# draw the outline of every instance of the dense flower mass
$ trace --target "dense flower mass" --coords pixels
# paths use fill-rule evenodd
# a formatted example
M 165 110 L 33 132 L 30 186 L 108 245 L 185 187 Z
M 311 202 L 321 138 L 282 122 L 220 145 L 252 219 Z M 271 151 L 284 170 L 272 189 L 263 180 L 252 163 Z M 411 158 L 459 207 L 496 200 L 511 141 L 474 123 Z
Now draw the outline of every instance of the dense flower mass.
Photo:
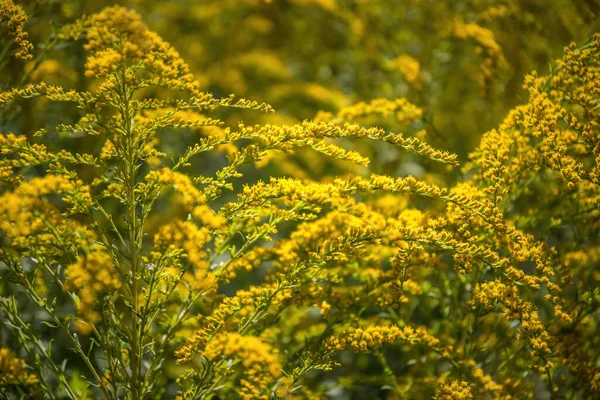
M 0 350 L 0 371 L 2 374 L 0 377 L 0 389 L 13 385 L 36 388 L 35 387 L 39 382 L 36 376 L 28 372 L 25 362 L 21 359 L 17 358 L 11 350 L 7 348 L 1 347 Z
M 244 336 L 235 333 L 214 336 L 207 345 L 203 354 L 209 362 L 217 362 L 221 359 L 239 359 L 244 372 L 240 380 L 240 397 L 245 400 L 256 399 L 268 399 L 267 388 L 269 383 L 281 376 L 281 366 L 277 351 L 257 338 L 250 336 Z M 225 374 L 228 372 L 222 371 L 221 374 Z
M 95 310 L 98 298 L 105 295 L 109 295 L 111 291 L 119 288 L 121 284 L 112 267 L 113 260 L 109 254 L 101 251 L 93 251 L 82 257 L 75 263 L 68 266 L 65 275 L 65 281 L 64 290 L 71 291 L 76 294 L 75 304 L 77 313 L 80 317 L 75 324 L 78 331 L 85 333 L 90 333 L 93 329 L 94 325 L 101 321 L 101 314 Z
M 0 180 L 0 398 L 141 400 L 258 399 L 584 399 L 600 397 L 598 286 L 600 279 L 600 34 L 591 32 L 587 40 L 578 33 L 599 13 L 581 2 L 558 18 L 555 2 L 500 1 L 383 2 L 354 2 L 342 0 L 204 0 L 183 6 L 181 2 L 136 2 L 133 8 L 84 2 L 38 2 L 29 5 L 0 0 L 0 29 L 7 29 L 0 56 Z M 564 38 L 539 29 L 557 25 L 569 41 L 561 58 L 545 69 Z M 277 113 L 270 104 L 226 94 L 232 91 L 277 104 Z
M 447 383 L 445 382 L 441 385 L 435 395 L 434 399 L 439 400 L 466 400 L 473 399 L 473 394 L 468 382 L 460 380 L 453 380 Z
M 23 7 L 10 0 L 3 0 L 0 4 L 0 24 L 7 26 L 9 35 L 11 36 L 19 48 L 14 57 L 24 60 L 28 60 L 32 58 L 31 51 L 34 47 L 28 39 L 28 33 L 23 29 L 28 19 Z
M 427 334 L 426 330 L 422 328 L 415 329 L 408 327 L 401 329 L 396 326 L 387 327 L 383 327 L 372 325 L 365 329 L 359 328 L 350 334 L 342 334 L 340 338 L 332 338 L 326 346 L 337 350 L 341 350 L 348 347 L 357 352 L 362 351 L 366 351 L 370 348 L 378 348 L 385 344 L 392 344 L 397 341 L 405 341 L 422 344 L 427 347 L 434 349 L 439 347 L 439 340 Z

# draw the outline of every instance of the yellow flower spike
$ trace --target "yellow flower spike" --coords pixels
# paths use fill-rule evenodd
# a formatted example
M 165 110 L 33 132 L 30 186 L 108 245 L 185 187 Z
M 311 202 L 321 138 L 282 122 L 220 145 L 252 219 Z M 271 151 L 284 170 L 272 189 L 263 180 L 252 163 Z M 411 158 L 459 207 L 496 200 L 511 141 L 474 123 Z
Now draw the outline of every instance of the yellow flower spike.
M 25 387 L 29 387 L 35 391 L 35 387 L 40 383 L 36 375 L 29 372 L 24 360 L 17 358 L 15 354 L 9 349 L 4 347 L 0 347 L 0 388 L 12 385 L 21 385 Z
M 77 297 L 76 310 L 79 318 L 76 323 L 77 329 L 82 333 L 89 333 L 93 331 L 93 326 L 101 321 L 101 315 L 98 309 L 99 302 L 98 300 L 101 296 L 110 295 L 111 291 L 120 288 L 122 284 L 112 258 L 108 253 L 99 249 L 93 251 L 86 255 L 79 258 L 77 262 L 68 266 L 65 273 L 65 285 L 62 290 L 73 292 Z
M 421 78 L 421 67 L 418 61 L 414 58 L 408 55 L 404 54 L 397 57 L 390 62 L 390 67 L 397 70 L 401 72 L 407 82 L 413 87 L 418 90 L 420 90 L 422 85 Z
M 347 348 L 356 352 L 379 348 L 386 344 L 392 344 L 402 341 L 414 344 L 421 344 L 434 350 L 439 348 L 440 344 L 439 340 L 431 335 L 423 328 L 414 329 L 408 326 L 403 329 L 401 329 L 396 326 L 381 326 L 371 325 L 364 328 L 359 328 L 351 333 L 341 333 L 340 335 L 329 338 L 325 343 L 325 347 L 330 350 L 338 350 Z
M 521 323 L 520 334 L 524 336 L 531 346 L 534 354 L 540 357 L 548 357 L 551 355 L 550 342 L 550 336 L 542 322 L 537 311 L 531 303 L 521 299 L 518 291 L 515 286 L 509 286 L 497 280 L 477 285 L 474 294 L 474 303 L 487 310 L 491 309 L 498 303 L 504 307 L 504 313 L 507 319 L 519 319 Z
M 260 340 L 258 337 L 244 336 L 234 333 L 218 334 L 209 341 L 202 353 L 203 356 L 212 361 L 226 360 L 230 358 L 236 359 L 240 359 L 243 369 L 243 377 L 240 381 L 240 385 L 241 389 L 240 393 L 241 398 L 249 400 L 254 399 L 262 399 L 267 400 L 269 397 L 266 391 L 268 385 L 281 375 L 281 365 L 277 351 L 269 345 Z
M 438 389 L 434 397 L 435 400 L 470 400 L 474 398 L 472 389 L 467 381 L 461 380 L 452 380 L 448 382 L 445 381 Z
M 31 50 L 33 49 L 33 45 L 28 41 L 28 33 L 23 29 L 28 19 L 28 17 L 22 7 L 11 0 L 2 0 L 0 3 L 0 24 L 6 22 L 9 28 L 8 33 L 14 40 L 19 48 L 18 52 L 15 54 L 16 58 L 23 60 L 28 60 L 32 58 Z
M 315 118 L 315 122 L 324 122 L 331 120 L 338 122 L 351 122 L 362 118 L 378 116 L 386 117 L 390 116 L 394 116 L 397 121 L 401 124 L 409 124 L 420 118 L 424 112 L 421 109 L 404 98 L 399 98 L 394 100 L 382 99 L 376 99 L 368 103 L 364 102 L 360 102 L 354 105 L 340 109 L 334 116 L 326 113 L 319 113 Z
M 454 22 L 451 31 L 451 35 L 462 40 L 471 40 L 478 45 L 477 51 L 484 57 L 483 62 L 480 67 L 480 75 L 479 79 L 481 88 L 485 92 L 489 91 L 489 86 L 494 75 L 499 69 L 506 67 L 506 60 L 500 46 L 496 41 L 493 31 L 471 22 L 465 22 L 458 17 Z

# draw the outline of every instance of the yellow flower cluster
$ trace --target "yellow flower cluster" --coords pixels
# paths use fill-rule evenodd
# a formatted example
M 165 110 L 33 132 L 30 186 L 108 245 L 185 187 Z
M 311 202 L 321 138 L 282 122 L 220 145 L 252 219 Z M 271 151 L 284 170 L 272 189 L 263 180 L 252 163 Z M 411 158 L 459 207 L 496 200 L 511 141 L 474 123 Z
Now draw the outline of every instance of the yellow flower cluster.
M 72 292 L 77 296 L 75 303 L 77 313 L 79 317 L 75 323 L 76 328 L 82 333 L 89 333 L 93 331 L 95 325 L 102 321 L 102 311 L 98 309 L 102 307 L 102 297 L 106 296 L 110 297 L 114 292 L 120 288 L 122 284 L 117 271 L 117 268 L 110 254 L 100 249 L 95 249 L 87 254 L 80 256 L 76 262 L 68 266 L 65 273 L 66 280 L 63 290 Z
M 562 60 L 557 60 L 557 65 L 551 78 L 552 84 L 558 87 L 564 88 L 566 93 L 561 94 L 557 93 L 551 93 L 553 97 L 558 96 L 557 98 L 564 101 L 570 101 L 592 111 L 597 105 L 594 95 L 598 91 L 599 85 L 597 81 L 598 73 L 597 67 L 599 63 L 598 54 L 600 47 L 600 34 L 594 33 L 589 39 L 587 44 L 582 47 L 578 47 L 576 43 L 572 43 L 564 49 L 564 56 Z M 594 129 L 598 124 L 591 121 L 591 125 L 585 124 L 581 124 L 582 134 L 586 140 L 592 139 L 594 135 Z M 579 124 L 573 124 L 573 118 L 577 114 L 571 114 L 568 120 L 570 125 L 575 129 Z M 564 95 L 568 92 L 568 97 Z
M 442 383 L 438 389 L 435 395 L 434 400 L 469 400 L 473 399 L 473 393 L 472 389 L 467 381 L 461 380 L 450 380 L 452 381 Z
M 403 54 L 397 57 L 391 61 L 391 67 L 399 71 L 404 77 L 407 82 L 413 87 L 418 90 L 422 87 L 421 78 L 421 67 L 418 61 L 414 58 L 408 55 Z
M 450 33 L 455 37 L 462 40 L 470 40 L 477 44 L 477 52 L 481 54 L 484 58 L 482 65 L 480 67 L 480 83 L 482 90 L 487 91 L 494 75 L 499 68 L 505 67 L 506 63 L 501 47 L 496 41 L 492 31 L 477 24 L 472 22 L 464 22 L 462 19 L 455 20 Z
M 272 52 L 261 49 L 241 54 L 231 60 L 232 65 L 243 70 L 251 70 L 260 76 L 267 76 L 274 79 L 283 80 L 289 79 L 291 76 L 289 68 L 285 64 L 277 55 Z M 237 93 L 242 93 L 245 91 L 243 90 Z
M 217 275 L 209 270 L 209 265 L 204 247 L 212 238 L 207 227 L 199 228 L 194 222 L 189 221 L 178 221 L 162 226 L 154 238 L 154 249 L 150 256 L 155 268 L 164 271 L 165 277 L 172 273 L 179 278 L 181 274 L 180 270 L 185 269 L 185 265 L 180 258 L 184 257 L 195 269 L 195 274 L 185 273 L 183 278 L 193 289 L 205 293 L 216 289 L 217 283 Z
M 325 347 L 330 350 L 337 350 L 350 349 L 356 352 L 365 352 L 371 349 L 376 349 L 381 347 L 385 344 L 394 344 L 398 342 L 406 342 L 412 344 L 419 344 L 433 350 L 440 350 L 440 341 L 429 333 L 422 327 L 414 328 L 407 326 L 400 328 L 396 326 L 385 326 L 371 325 L 364 328 L 358 328 L 350 333 L 342 332 L 337 335 L 330 337 L 325 343 Z
M 35 82 L 48 81 L 52 82 L 52 80 L 66 80 L 73 79 L 76 75 L 74 70 L 64 65 L 57 59 L 48 59 L 41 62 L 35 69 L 31 69 L 31 80 Z M 25 69 L 28 70 L 30 63 Z
M 364 222 L 351 214 L 346 212 L 336 210 L 328 213 L 317 220 L 300 224 L 287 240 L 278 241 L 273 250 L 275 256 L 276 254 L 278 264 L 281 270 L 286 270 L 290 267 L 301 261 L 303 257 L 306 253 L 314 253 L 317 249 L 318 245 L 323 246 L 327 240 L 335 239 L 342 233 L 347 233 L 354 229 L 360 229 Z M 350 254 L 341 255 L 340 263 L 346 261 Z M 352 203 L 349 200 L 349 207 Z
M 39 381 L 36 375 L 29 372 L 24 360 L 17 358 L 15 354 L 9 349 L 4 347 L 0 347 L 0 388 L 12 385 L 28 387 L 33 387 L 39 383 Z
M 320 7 L 328 11 L 333 13 L 337 11 L 340 7 L 335 0 L 292 0 L 292 3 L 297 6 L 308 6 L 312 5 Z
M 597 184 L 599 181 L 598 166 L 593 155 L 596 151 L 597 122 L 590 118 L 595 107 L 595 101 L 590 95 L 598 90 L 596 66 L 599 62 L 597 56 L 600 46 L 600 35 L 595 34 L 583 49 L 578 49 L 574 44 L 565 48 L 565 58 L 558 61 L 558 65 L 550 77 L 540 77 L 534 72 L 526 77 L 525 84 L 530 94 L 528 103 L 511 111 L 504 122 L 497 131 L 493 130 L 484 136 L 481 147 L 470 156 L 481 168 L 482 177 L 493 182 L 488 188 L 499 194 L 499 199 L 509 191 L 516 191 L 513 187 L 530 178 L 533 173 L 547 167 L 561 174 L 571 188 L 584 180 Z M 500 149 L 493 148 L 494 144 L 502 143 Z M 587 111 L 582 113 L 580 107 Z
M 346 101 L 346 96 L 340 92 L 326 87 L 318 83 L 312 82 L 295 82 L 293 81 L 285 85 L 276 85 L 271 91 L 270 98 L 272 98 L 274 102 L 284 102 L 288 99 L 293 98 L 300 98 L 315 104 L 335 105 L 335 107 L 339 107 Z
M 269 248 L 263 247 L 256 247 L 249 251 L 245 254 L 227 263 L 217 272 L 220 280 L 224 283 L 228 283 L 238 275 L 241 271 L 250 271 L 256 268 L 262 264 L 272 252 Z
M 481 167 L 481 179 L 486 179 L 487 185 L 484 190 L 487 194 L 493 196 L 494 203 L 500 202 L 510 191 L 510 187 L 528 176 L 528 171 L 536 170 L 536 154 L 522 152 L 529 146 L 530 140 L 512 129 L 493 129 L 485 134 L 482 138 L 479 147 L 470 155 Z
M 172 186 L 182 197 L 182 202 L 188 211 L 191 211 L 196 206 L 205 202 L 205 197 L 195 186 L 191 179 L 188 175 L 170 170 L 171 169 L 165 167 L 157 171 L 152 171 L 146 176 L 146 180 L 150 182 L 155 181 L 165 186 Z
M 403 125 L 411 123 L 418 119 L 422 116 L 422 110 L 404 98 L 399 98 L 394 100 L 382 99 L 376 99 L 368 103 L 364 102 L 360 102 L 354 105 L 340 109 L 334 116 L 329 113 L 320 112 L 315 118 L 315 121 L 323 121 L 332 120 L 335 122 L 350 122 L 370 117 L 384 117 L 393 116 L 397 122 Z
M 285 151 L 291 151 L 294 147 L 309 146 L 318 151 L 336 158 L 366 165 L 369 160 L 355 152 L 346 150 L 323 139 L 327 138 L 347 138 L 376 140 L 386 142 L 402 148 L 407 151 L 418 154 L 436 161 L 453 165 L 457 165 L 457 155 L 438 150 L 415 137 L 406 138 L 401 134 L 392 133 L 380 128 L 364 128 L 359 125 L 349 123 L 339 124 L 327 122 L 304 121 L 296 125 L 279 126 L 268 124 L 257 126 L 250 126 L 240 125 L 239 129 L 242 134 L 256 140 L 265 148 L 273 148 Z M 358 109 L 348 111 L 347 115 L 366 113 L 359 104 Z M 386 108 L 389 103 L 378 104 L 378 112 L 383 112 L 381 106 L 385 104 Z M 405 104 L 401 99 L 391 107 L 395 107 L 399 104 Z
M 223 215 L 227 216 L 251 206 L 256 207 L 267 204 L 270 199 L 279 199 L 287 204 L 294 204 L 300 202 L 331 208 L 351 209 L 355 202 L 350 195 L 360 192 L 372 192 L 379 191 L 420 194 L 427 197 L 442 198 L 447 197 L 447 190 L 409 176 L 405 178 L 394 178 L 374 174 L 368 179 L 355 176 L 344 179 L 338 178 L 329 183 L 322 183 L 306 182 L 297 179 L 283 178 L 278 179 L 272 178 L 269 183 L 260 182 L 251 186 L 245 186 L 236 203 L 229 203 L 222 210 Z M 460 201 L 457 197 L 451 200 Z
M 537 77 L 535 73 L 527 77 L 525 83 L 530 93 L 530 100 L 527 111 L 524 117 L 523 126 L 532 130 L 532 135 L 536 138 L 545 137 L 548 147 L 542 154 L 549 167 L 560 172 L 569 183 L 571 187 L 586 177 L 585 168 L 583 164 L 570 155 L 566 154 L 569 147 L 574 146 L 577 136 L 559 129 L 559 122 L 565 118 L 566 111 L 542 89 L 546 79 Z
M 8 29 L 8 34 L 13 37 L 16 44 L 18 45 L 19 49 L 15 56 L 22 60 L 28 60 L 32 58 L 31 51 L 33 49 L 33 45 L 28 40 L 28 34 L 24 29 L 24 25 L 29 20 L 22 7 L 14 2 L 13 0 L 0 0 L 0 24 L 7 23 Z
M 160 192 L 161 188 L 165 186 L 170 186 L 181 196 L 180 201 L 186 211 L 190 213 L 195 218 L 207 226 L 213 229 L 223 229 L 226 225 L 226 220 L 220 215 L 215 213 L 206 203 L 206 196 L 195 185 L 189 175 L 173 171 L 166 167 L 159 170 L 150 171 L 146 177 L 147 182 L 154 185 L 153 188 L 156 192 Z
M 597 103 L 592 93 L 598 93 L 598 68 L 600 57 L 600 35 L 594 34 L 582 48 L 572 44 L 565 49 L 565 55 L 547 77 L 541 77 L 535 72 L 526 77 L 525 86 L 529 93 L 528 102 L 513 109 L 498 128 L 487 133 L 476 151 L 471 154 L 469 168 L 475 168 L 474 183 L 491 199 L 495 208 L 513 220 L 514 227 L 505 222 L 500 230 L 510 241 L 503 240 L 501 235 L 490 239 L 498 246 L 506 247 L 516 265 L 504 269 L 508 274 L 500 279 L 477 284 L 472 300 L 486 310 L 501 310 L 508 321 L 517 321 L 518 337 L 523 340 L 531 351 L 529 365 L 532 370 L 545 374 L 555 390 L 565 382 L 552 381 L 558 364 L 568 367 L 572 384 L 584 388 L 586 395 L 597 396 L 599 375 L 588 355 L 592 345 L 585 338 L 595 325 L 586 315 L 589 311 L 590 289 L 598 279 L 593 267 L 597 262 L 595 241 L 588 239 L 598 234 L 597 207 L 600 192 L 598 185 L 598 142 Z M 482 221 L 470 220 L 467 234 L 481 236 Z M 555 241 L 557 231 L 567 228 L 578 238 Z M 535 275 L 525 274 L 523 264 L 534 260 L 536 268 Z M 464 214 L 456 209 L 451 216 L 464 219 Z M 555 248 L 547 248 L 543 242 L 552 242 Z M 549 201 L 540 198 L 539 192 L 545 193 Z M 548 310 L 553 310 L 553 317 L 547 317 Z M 515 206 L 519 208 L 518 215 L 513 215 Z M 523 232 L 535 232 L 535 236 Z
M 504 18 L 508 18 L 515 15 L 523 15 L 527 18 L 533 18 L 533 16 L 522 8 L 515 2 L 507 2 L 506 4 L 494 5 L 490 6 L 479 14 L 478 18 L 480 21 L 489 22 L 495 20 Z
M 519 320 L 521 324 L 519 338 L 523 337 L 530 343 L 532 350 L 532 355 L 538 356 L 545 360 L 552 353 L 551 349 L 550 336 L 540 319 L 538 312 L 530 302 L 525 301 L 520 298 L 517 287 L 507 285 L 497 280 L 478 284 L 474 291 L 473 301 L 484 309 L 489 310 L 499 303 L 504 307 L 504 313 L 505 317 L 508 321 L 515 320 Z M 543 368 L 550 368 L 553 364 L 548 361 Z
M 565 269 L 562 272 L 562 277 L 570 282 L 577 276 L 583 276 L 588 275 L 591 282 L 596 282 L 600 281 L 600 271 L 593 271 L 591 274 L 587 269 L 587 265 L 595 265 L 600 262 L 600 249 L 599 245 L 594 247 L 589 247 L 565 253 L 561 260 Z
M 240 360 L 243 370 L 243 374 L 240 380 L 240 390 L 238 394 L 243 400 L 252 400 L 256 399 L 265 400 L 269 399 L 268 390 L 268 385 L 272 384 L 281 374 L 282 367 L 277 350 L 257 337 L 251 336 L 245 336 L 235 333 L 229 333 L 225 334 L 217 334 L 208 342 L 202 354 L 207 359 L 211 361 L 220 360 Z
M 71 202 L 74 210 L 82 210 L 91 207 L 89 189 L 79 181 L 74 181 L 69 176 L 49 174 L 43 177 L 37 177 L 22 182 L 12 191 L 7 191 L 0 195 L 0 228 L 9 240 L 10 244 L 26 254 L 46 253 L 46 255 L 63 253 L 67 249 L 61 248 L 69 243 L 88 244 L 95 240 L 95 235 L 76 221 L 64 219 L 59 209 L 49 200 L 43 196 L 56 194 L 64 196 L 64 200 Z
M 22 179 L 22 178 L 14 176 L 13 173 L 13 168 L 9 166 L 0 166 L 0 185 L 9 186 L 14 186 L 18 184 L 20 179 Z
M 66 91 L 61 86 L 51 85 L 44 82 L 37 84 L 29 84 L 22 88 L 13 88 L 6 91 L 0 92 L 0 104 L 4 104 L 12 102 L 20 98 L 30 98 L 40 96 L 45 96 L 48 100 L 71 102 L 79 102 L 83 103 L 86 99 L 85 95 L 74 90 Z
M 199 83 L 190 71 L 189 67 L 176 50 L 153 31 L 148 30 L 137 12 L 118 6 L 105 8 L 100 12 L 63 27 L 59 36 L 62 40 L 69 39 L 77 39 L 84 34 L 86 40 L 85 49 L 89 56 L 86 62 L 86 76 L 104 78 L 97 90 L 107 98 L 114 98 L 119 89 L 117 85 L 119 81 L 127 80 L 130 88 L 135 89 L 151 86 L 158 86 L 187 93 L 190 97 L 189 102 L 166 102 L 169 106 L 175 103 L 178 109 L 186 108 L 213 109 L 219 106 L 254 109 L 269 112 L 273 111 L 269 105 L 243 99 L 234 102 L 234 95 L 218 100 L 211 95 L 202 91 Z M 150 105 L 142 102 L 143 108 Z
M 203 269 L 208 267 L 205 259 L 207 255 L 203 249 L 204 245 L 210 241 L 211 237 L 207 228 L 198 228 L 192 221 L 178 221 L 176 222 L 162 226 L 159 231 L 155 236 L 154 241 L 155 248 L 162 253 L 166 251 L 177 252 L 184 252 L 189 261 L 197 267 Z
M 0 135 L 0 154 L 8 156 L 4 159 L 0 160 L 0 166 L 22 167 L 53 163 L 87 164 L 87 165 L 98 166 L 97 162 L 93 156 L 88 154 L 72 154 L 65 150 L 61 150 L 57 152 L 50 152 L 45 145 L 28 143 L 26 136 L 17 136 L 10 132 L 7 134 Z
M 210 315 L 203 319 L 202 323 L 203 327 L 197 331 L 193 336 L 187 340 L 186 344 L 177 350 L 178 362 L 186 362 L 192 359 L 194 355 L 203 349 L 212 336 L 221 331 L 235 331 L 238 326 L 245 327 L 245 323 L 249 323 L 248 318 L 256 317 L 258 312 L 267 310 L 263 309 L 264 305 L 268 304 L 269 308 L 276 310 L 285 302 L 291 298 L 291 292 L 282 288 L 276 284 L 265 284 L 261 286 L 252 287 L 247 290 L 238 290 L 234 296 L 222 298 L 220 304 L 214 306 Z
M 93 15 L 72 25 L 65 27 L 61 33 L 62 38 L 78 38 L 80 34 L 85 34 L 86 42 L 84 48 L 90 55 L 86 62 L 86 76 L 105 77 L 113 72 L 130 67 L 147 70 L 150 74 L 152 83 L 186 91 L 199 98 L 204 96 L 189 70 L 187 65 L 173 48 L 153 32 L 147 29 L 138 13 L 118 6 L 104 8 L 102 12 Z
M 34 178 L 21 184 L 18 191 L 21 195 L 28 197 L 38 197 L 53 193 L 59 194 L 71 192 L 75 190 L 77 186 L 83 183 L 80 181 L 73 182 L 69 177 L 60 175 L 47 175 L 42 178 Z
M 514 398 L 506 392 L 508 387 L 509 389 L 512 383 L 510 379 L 506 380 L 502 385 L 494 381 L 490 375 L 484 373 L 481 367 L 474 367 L 470 372 L 470 378 L 479 392 L 489 394 L 494 398 L 510 400 Z M 472 368 L 476 363 L 472 360 L 467 360 L 462 363 Z

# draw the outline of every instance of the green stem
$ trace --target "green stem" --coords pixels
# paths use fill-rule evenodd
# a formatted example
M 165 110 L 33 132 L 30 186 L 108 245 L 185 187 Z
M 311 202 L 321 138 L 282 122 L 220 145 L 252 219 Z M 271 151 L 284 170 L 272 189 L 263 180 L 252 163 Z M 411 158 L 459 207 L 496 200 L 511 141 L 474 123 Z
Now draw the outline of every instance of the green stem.
M 397 381 L 396 376 L 390 367 L 384 355 L 380 349 L 375 349 L 374 353 L 380 362 L 383 368 L 385 374 L 388 378 L 389 382 L 393 388 L 395 394 L 401 396 L 401 391 Z
M 124 126 L 124 130 L 127 136 L 126 158 L 126 176 L 128 179 L 128 202 L 129 236 L 129 255 L 132 303 L 131 318 L 131 336 L 130 340 L 131 352 L 131 360 L 130 364 L 131 374 L 131 396 L 132 400 L 140 400 L 139 391 L 141 376 L 141 359 L 139 342 L 141 338 L 139 334 L 139 323 L 138 318 L 139 314 L 138 293 L 139 295 L 138 274 L 138 245 L 137 241 L 139 228 L 137 223 L 136 206 L 135 186 L 136 182 L 136 163 L 134 135 L 129 106 L 130 96 L 127 89 L 125 71 L 122 72 L 122 89 L 121 98 L 123 105 L 122 114 Z

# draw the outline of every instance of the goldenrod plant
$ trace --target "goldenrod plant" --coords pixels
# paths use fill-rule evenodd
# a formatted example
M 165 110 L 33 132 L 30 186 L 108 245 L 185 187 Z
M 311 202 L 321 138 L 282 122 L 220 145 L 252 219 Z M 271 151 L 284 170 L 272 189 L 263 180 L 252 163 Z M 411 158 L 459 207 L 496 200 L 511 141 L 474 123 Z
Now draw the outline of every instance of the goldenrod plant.
M 600 396 L 599 274 L 600 256 L 600 34 L 592 33 L 585 42 L 569 44 L 547 73 L 530 72 L 524 78 L 523 101 L 478 140 L 479 146 L 457 148 L 432 121 L 434 99 L 418 103 L 403 96 L 387 96 L 379 89 L 350 103 L 337 86 L 301 83 L 273 49 L 261 48 L 237 53 L 235 61 L 211 64 L 207 74 L 198 75 L 175 48 L 147 26 L 159 1 L 136 7 L 105 5 L 86 14 L 84 3 L 42 1 L 20 5 L 11 0 L 0 0 L 0 28 L 5 30 L 0 66 L 6 70 L 0 100 L 0 399 L 247 399 L 592 399 Z M 191 18 L 223 17 L 238 13 L 260 30 L 269 14 L 293 18 L 292 10 L 325 10 L 353 27 L 348 40 L 366 40 L 365 53 L 391 38 L 364 31 L 362 13 L 381 16 L 387 6 L 367 2 L 247 0 L 198 3 Z M 444 3 L 429 12 L 447 11 L 453 17 L 443 24 L 443 37 L 474 42 L 483 60 L 467 102 L 491 95 L 498 70 L 507 69 L 515 58 L 500 46 L 483 22 L 520 13 L 516 0 L 472 14 Z M 232 81 L 233 69 L 257 65 L 286 83 L 280 104 L 306 101 L 307 90 L 341 98 L 335 108 L 306 105 L 277 112 L 250 86 L 272 91 L 271 81 Z M 383 69 L 399 71 L 418 100 L 432 84 L 415 56 L 392 54 Z M 243 82 L 252 99 L 207 91 L 207 85 L 222 88 Z M 592 2 L 580 5 L 581 26 L 593 12 Z M 206 30 L 203 42 L 218 40 L 224 32 Z M 57 15 L 51 27 L 34 28 L 47 15 Z M 409 6 L 427 14 L 427 4 L 408 0 Z M 245 38 L 240 38 L 234 49 L 249 46 Z M 479 9 L 479 2 L 467 1 L 468 9 Z M 183 5 L 176 2 L 164 5 L 166 11 Z M 431 146 L 428 138 L 451 147 Z

